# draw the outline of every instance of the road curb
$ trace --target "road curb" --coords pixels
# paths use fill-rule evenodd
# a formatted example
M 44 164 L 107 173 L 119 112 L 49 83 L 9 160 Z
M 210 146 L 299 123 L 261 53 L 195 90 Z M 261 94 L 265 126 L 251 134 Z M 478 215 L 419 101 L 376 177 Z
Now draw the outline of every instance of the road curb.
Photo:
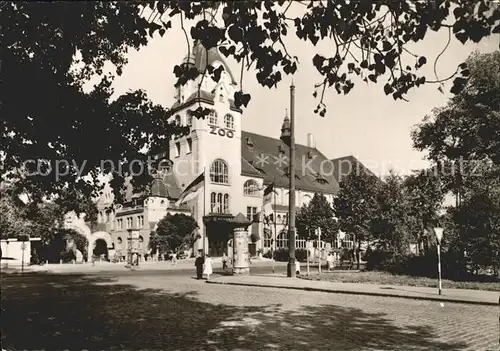
M 423 300 L 439 302 L 456 303 L 475 305 L 493 306 L 497 306 L 500 304 L 496 302 L 480 301 L 475 301 L 458 299 L 454 299 L 443 297 L 412 296 L 396 294 L 359 291 L 354 291 L 335 289 L 328 289 L 305 287 L 287 286 L 271 285 L 250 283 L 232 282 L 223 282 L 212 280 L 204 282 L 209 284 L 230 285 L 254 287 L 280 289 L 297 290 L 318 292 L 342 294 L 355 295 L 400 298 L 416 300 Z

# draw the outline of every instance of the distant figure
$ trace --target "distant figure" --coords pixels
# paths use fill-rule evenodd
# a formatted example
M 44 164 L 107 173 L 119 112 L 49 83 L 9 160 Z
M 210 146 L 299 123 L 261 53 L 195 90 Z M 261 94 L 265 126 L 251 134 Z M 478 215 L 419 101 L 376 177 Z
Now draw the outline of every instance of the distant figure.
M 334 262 L 334 258 L 330 252 L 329 252 L 326 259 L 328 266 L 328 270 L 329 272 L 333 270 Z
M 225 252 L 224 251 L 222 258 L 222 269 L 225 270 L 228 268 L 227 263 L 228 258 Z
M 177 262 L 177 254 L 174 252 L 172 255 L 172 265 L 175 265 Z
M 213 261 L 210 256 L 208 254 L 204 262 L 204 269 L 203 274 L 206 275 L 206 279 L 209 280 L 210 278 L 210 276 L 213 272 Z
M 195 260 L 195 264 L 196 268 L 197 280 L 202 279 L 204 262 L 204 259 L 200 251 L 197 255 Z

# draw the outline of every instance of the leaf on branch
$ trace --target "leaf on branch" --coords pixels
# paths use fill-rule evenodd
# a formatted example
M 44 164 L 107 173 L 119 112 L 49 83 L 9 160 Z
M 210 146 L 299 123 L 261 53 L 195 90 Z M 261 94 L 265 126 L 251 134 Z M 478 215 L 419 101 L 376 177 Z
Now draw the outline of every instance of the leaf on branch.
M 387 95 L 391 94 L 394 90 L 392 86 L 388 83 L 384 85 L 384 91 L 386 95 Z
M 459 94 L 464 89 L 466 85 L 468 80 L 466 78 L 460 77 L 456 77 L 453 82 L 453 85 L 451 89 L 450 90 L 451 93 L 455 95 Z
M 234 95 L 235 99 L 235 104 L 237 108 L 240 108 L 242 106 L 247 107 L 248 104 L 251 98 L 251 95 L 249 94 L 245 94 L 241 91 L 237 91 Z

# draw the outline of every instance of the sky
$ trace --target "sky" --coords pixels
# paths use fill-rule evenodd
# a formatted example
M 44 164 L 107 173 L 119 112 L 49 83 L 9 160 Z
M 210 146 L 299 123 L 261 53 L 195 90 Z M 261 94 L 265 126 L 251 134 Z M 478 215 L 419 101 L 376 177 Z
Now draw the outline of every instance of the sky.
M 296 143 L 307 144 L 307 133 L 313 133 L 317 149 L 329 158 L 354 155 L 377 175 L 385 175 L 391 169 L 403 175 L 428 165 L 424 154 L 412 149 L 411 129 L 436 107 L 445 105 L 450 95 L 439 93 L 437 84 L 427 84 L 416 89 L 407 96 L 409 102 L 395 101 L 383 92 L 383 84 L 367 84 L 359 80 L 349 95 L 338 95 L 334 89 L 327 89 L 324 101 L 327 106 L 327 112 L 324 118 L 313 112 L 319 101 L 313 97 L 314 85 L 322 79 L 312 64 L 312 58 L 317 53 L 329 57 L 334 55 L 336 46 L 330 41 L 320 42 L 316 47 L 295 37 L 293 28 L 285 43 L 290 54 L 299 58 L 300 64 L 293 78 L 295 90 Z M 187 52 L 186 40 L 178 21 L 173 20 L 171 29 L 161 38 L 157 33 L 147 46 L 137 51 L 131 51 L 127 55 L 129 61 L 120 77 L 116 78 L 114 84 L 115 94 L 121 94 L 130 90 L 143 89 L 153 102 L 169 107 L 174 103 L 174 83 L 176 79 L 173 73 L 173 66 L 181 63 Z M 243 110 L 243 130 L 278 138 L 286 109 L 290 106 L 289 87 L 293 77 L 286 75 L 277 88 L 263 87 L 257 82 L 254 71 L 245 71 L 243 77 L 243 91 L 252 95 L 249 106 Z M 437 63 L 437 71 L 440 78 L 448 77 L 475 49 L 481 52 L 491 52 L 499 48 L 499 36 L 492 37 L 478 44 L 462 44 L 452 37 L 450 44 Z M 413 53 L 427 57 L 427 64 L 418 72 L 433 80 L 433 61 L 446 45 L 448 34 L 447 29 L 431 33 L 421 42 L 408 46 Z M 239 82 L 240 65 L 229 58 L 226 63 Z M 286 15 L 292 18 L 299 16 L 304 9 L 296 2 Z M 405 63 L 413 66 L 416 60 L 407 55 Z M 445 92 L 449 91 L 451 80 L 445 87 Z

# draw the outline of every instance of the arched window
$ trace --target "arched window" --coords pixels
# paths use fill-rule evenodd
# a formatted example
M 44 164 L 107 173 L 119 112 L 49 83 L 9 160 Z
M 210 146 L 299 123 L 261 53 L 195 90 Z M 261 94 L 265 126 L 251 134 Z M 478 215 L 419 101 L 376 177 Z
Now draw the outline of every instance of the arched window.
M 259 194 L 259 185 L 255 180 L 251 179 L 249 180 L 247 180 L 244 184 L 244 195 L 249 195 L 254 196 Z
M 276 247 L 279 248 L 287 248 L 288 246 L 288 234 L 286 230 L 282 230 L 278 235 L 276 241 Z
M 224 184 L 229 184 L 228 167 L 227 163 L 220 159 L 216 159 L 212 164 L 210 170 L 210 178 L 211 182 L 215 183 Z
M 231 129 L 235 129 L 234 124 L 234 119 L 232 115 L 230 114 L 226 114 L 224 118 L 224 123 L 226 128 Z
M 217 114 L 215 110 L 211 110 L 208 116 L 208 124 L 215 125 L 219 124 L 218 123 L 218 118 Z
M 227 194 L 218 193 L 212 192 L 211 195 L 211 213 L 225 213 L 223 214 L 229 213 L 229 195 Z
M 311 200 L 311 196 L 306 194 L 306 195 L 303 196 L 303 202 L 302 200 L 303 205 L 307 205 L 309 204 Z
M 186 120 L 187 118 L 187 124 L 188 126 L 192 126 L 192 122 L 193 118 L 192 114 L 189 110 L 187 113 Z
M 181 119 L 180 115 L 176 115 L 175 118 L 175 124 L 178 126 L 182 125 L 181 124 Z

